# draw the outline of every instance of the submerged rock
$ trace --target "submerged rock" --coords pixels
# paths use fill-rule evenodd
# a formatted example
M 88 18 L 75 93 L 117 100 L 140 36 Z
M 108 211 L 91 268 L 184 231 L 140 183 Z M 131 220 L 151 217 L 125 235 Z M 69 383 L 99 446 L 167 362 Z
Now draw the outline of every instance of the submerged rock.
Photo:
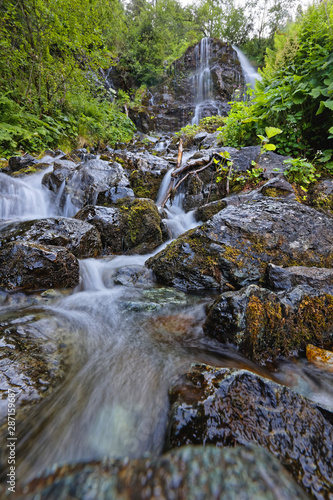
M 60 217 L 56 218 L 52 218 L 12 223 L 1 229 L 0 234 L 0 248 L 10 242 L 17 241 L 25 241 L 42 245 L 65 247 L 70 252 L 79 258 L 97 257 L 101 251 L 101 241 L 99 233 L 94 226 L 85 222 L 69 218 Z
M 41 337 L 37 322 L 41 315 L 39 311 L 30 313 L 21 314 L 18 318 L 17 313 L 7 312 L 1 316 L 0 331 L 0 392 L 1 396 L 0 403 L 0 432 L 3 431 L 7 435 L 7 409 L 8 390 L 14 395 L 16 416 L 20 410 L 29 408 L 50 393 L 63 377 L 63 370 L 65 362 L 65 345 L 52 337 L 47 338 Z M 7 462 L 8 456 L 3 459 Z
M 307 499 L 306 495 L 274 457 L 257 446 L 237 447 L 230 449 L 220 449 L 212 447 L 192 447 L 188 446 L 178 450 L 174 450 L 158 458 L 142 458 L 134 460 L 118 460 L 67 465 L 46 472 L 42 477 L 34 479 L 16 497 L 28 500 L 35 498 L 52 500 L 72 497 L 84 500 L 91 498 L 98 500 L 140 500 L 158 498 L 168 500 L 219 500 L 223 498 L 234 500 L 243 499 L 272 500 Z
M 235 292 L 226 292 L 218 299 L 209 311 L 204 327 L 206 333 L 224 343 L 229 342 L 235 344 L 241 352 L 251 359 L 258 363 L 273 361 L 278 357 L 296 356 L 301 353 L 305 354 L 306 345 L 310 342 L 325 348 L 333 348 L 333 296 L 307 287 L 298 286 L 285 292 L 276 293 L 254 285 L 248 287 Z
M 76 286 L 79 281 L 79 266 L 77 258 L 65 248 L 56 246 L 48 246 L 26 241 L 19 241 L 8 243 L 0 249 L 0 287 L 10 290 L 20 289 L 29 290 L 33 290 L 55 288 L 71 288 Z
M 220 212 L 200 227 L 189 231 L 175 240 L 162 251 L 147 261 L 147 265 L 154 271 L 159 281 L 170 286 L 176 286 L 189 291 L 208 289 L 217 289 L 228 290 L 228 283 L 235 287 L 240 287 L 263 282 L 268 263 L 285 266 L 296 265 L 332 267 L 333 261 L 333 227 L 330 218 L 317 211 L 296 202 L 267 198 L 242 204 L 238 207 L 230 206 Z
M 119 254 L 121 253 L 142 254 L 150 252 L 157 247 L 162 244 L 165 238 L 162 233 L 162 220 L 157 208 L 153 201 L 148 199 L 136 199 L 132 200 L 127 198 L 119 201 L 115 207 L 109 207 L 89 206 L 85 207 L 74 216 L 78 219 L 84 220 L 96 226 L 101 235 L 104 248 L 108 252 Z
M 168 435 L 168 447 L 175 447 L 191 444 L 214 444 L 220 447 L 251 444 L 256 444 L 266 449 L 276 457 L 308 493 L 319 499 L 330 498 L 333 486 L 333 428 L 311 402 L 287 388 L 245 370 L 229 369 L 218 369 L 204 365 L 194 365 L 188 373 L 174 385 L 170 392 L 171 405 L 171 416 Z
M 129 286 L 150 287 L 154 284 L 154 280 L 152 271 L 148 269 L 144 266 L 136 265 L 132 265 L 123 267 L 118 270 L 113 277 L 114 283 L 116 285 Z

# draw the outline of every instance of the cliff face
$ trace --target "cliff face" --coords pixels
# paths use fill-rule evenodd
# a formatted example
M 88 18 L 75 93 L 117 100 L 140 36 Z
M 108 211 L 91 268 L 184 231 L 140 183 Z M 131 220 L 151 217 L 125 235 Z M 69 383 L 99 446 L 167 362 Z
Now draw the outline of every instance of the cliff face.
M 217 114 L 226 115 L 229 109 L 228 104 L 236 88 L 243 84 L 242 70 L 235 50 L 228 44 L 222 42 L 218 39 L 205 38 L 198 44 L 188 49 L 184 55 L 173 64 L 169 75 L 158 85 L 149 89 L 143 102 L 143 106 L 140 112 L 133 112 L 132 119 L 140 130 L 145 131 L 169 132 L 177 130 L 193 121 L 197 123 L 200 118 Z

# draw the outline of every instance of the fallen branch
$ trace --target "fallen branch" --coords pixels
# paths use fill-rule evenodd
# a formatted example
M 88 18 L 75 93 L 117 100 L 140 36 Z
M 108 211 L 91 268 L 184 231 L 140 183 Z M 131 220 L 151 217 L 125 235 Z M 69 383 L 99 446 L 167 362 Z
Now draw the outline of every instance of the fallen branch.
M 173 177 L 172 177 L 164 198 L 161 204 L 162 209 L 165 205 L 169 198 L 172 193 L 173 192 L 177 191 L 177 190 L 182 183 L 191 175 L 197 175 L 198 173 L 203 171 L 208 168 L 213 164 L 213 160 L 211 160 L 208 164 L 200 168 L 193 171 L 188 172 L 186 175 L 175 184 L 177 178 Z

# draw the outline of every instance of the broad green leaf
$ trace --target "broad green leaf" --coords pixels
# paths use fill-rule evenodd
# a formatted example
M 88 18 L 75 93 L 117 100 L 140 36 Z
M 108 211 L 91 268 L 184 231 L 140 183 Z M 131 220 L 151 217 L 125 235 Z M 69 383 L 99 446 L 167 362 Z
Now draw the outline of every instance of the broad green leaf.
M 264 148 L 269 151 L 273 151 L 276 150 L 276 146 L 273 144 L 269 144 L 271 143 L 264 145 Z
M 331 110 L 333 110 L 333 100 L 328 100 L 330 101 L 325 101 L 323 102 L 325 107 L 326 107 Z
M 278 128 L 272 127 L 265 127 L 265 131 L 267 135 L 268 138 L 271 138 L 277 135 L 282 133 L 282 130 Z

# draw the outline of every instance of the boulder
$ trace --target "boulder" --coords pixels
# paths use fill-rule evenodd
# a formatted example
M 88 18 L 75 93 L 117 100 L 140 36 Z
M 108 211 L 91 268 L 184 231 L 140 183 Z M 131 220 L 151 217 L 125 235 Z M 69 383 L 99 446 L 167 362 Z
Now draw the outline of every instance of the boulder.
M 8 172 L 13 173 L 31 166 L 39 162 L 35 158 L 29 154 L 26 154 L 21 157 L 17 156 L 9 158 L 8 165 Z
M 168 161 L 145 151 L 143 152 L 115 151 L 113 154 L 114 161 L 119 162 L 128 172 L 130 181 L 130 185 L 134 192 L 135 196 L 142 198 L 149 198 L 155 200 L 157 196 L 160 186 L 164 176 L 170 167 L 170 165 Z
M 162 231 L 162 220 L 157 208 L 153 201 L 148 199 L 130 199 L 126 198 L 118 201 L 116 207 L 111 207 L 89 206 L 85 207 L 76 214 L 75 218 L 86 221 L 96 226 L 101 235 L 104 248 L 107 252 L 115 253 L 142 254 L 150 252 L 157 247 L 162 244 L 165 238 Z
M 195 216 L 196 220 L 205 222 L 218 212 L 230 205 L 237 206 L 250 201 L 263 199 L 266 197 L 272 197 L 278 199 L 296 201 L 296 197 L 293 188 L 289 182 L 282 178 L 273 178 L 260 187 L 249 192 L 242 192 L 228 196 L 220 200 L 200 206 L 195 212 Z
M 73 205 L 79 209 L 88 204 L 95 204 L 99 193 L 105 191 L 115 188 L 115 190 L 122 188 L 130 188 L 129 181 L 121 165 L 115 161 L 110 163 L 98 159 L 94 159 L 78 165 L 68 160 L 61 160 L 54 163 L 53 172 L 45 175 L 42 182 L 47 188 L 59 195 L 60 199 L 59 201 L 60 207 L 65 207 L 68 198 Z
M 279 155 L 270 151 L 267 151 L 260 156 L 257 161 L 257 167 L 264 169 L 263 176 L 264 179 L 271 179 L 278 176 L 283 176 L 288 169 L 288 166 L 283 162 L 287 159 L 291 157 Z
M 15 242 L 24 241 L 31 242 L 43 245 L 58 246 L 64 247 L 78 258 L 98 257 L 102 249 L 100 235 L 94 226 L 86 222 L 68 218 L 59 217 L 57 218 L 52 218 L 13 223 L 6 226 L 0 231 L 0 248 L 7 243 L 15 241 Z
M 290 357 L 305 353 L 306 346 L 309 342 L 326 349 L 333 349 L 333 296 L 304 286 L 298 286 L 287 291 L 275 293 L 255 285 L 251 285 L 236 292 L 226 292 L 217 299 L 209 311 L 204 327 L 205 333 L 224 343 L 232 343 L 247 357 L 260 364 L 274 361 L 279 357 Z
M 285 266 L 298 265 L 325 267 L 333 267 L 333 227 L 330 218 L 311 208 L 295 202 L 267 197 L 261 200 L 253 200 L 238 207 L 230 206 L 215 215 L 207 222 L 198 228 L 191 230 L 180 236 L 159 253 L 147 261 L 147 265 L 154 271 L 159 282 L 172 286 L 176 286 L 184 290 L 193 291 L 208 289 L 227 290 L 229 284 L 237 288 L 263 282 L 268 263 Z
M 79 282 L 79 266 L 77 258 L 64 247 L 52 246 L 48 246 L 26 241 L 16 241 L 14 242 L 5 244 L 0 250 L 0 287 L 10 290 L 20 289 L 27 290 L 34 290 L 54 288 L 74 288 Z
M 102 500 L 139 500 L 159 498 L 169 500 L 219 500 L 223 498 L 267 500 L 306 500 L 307 496 L 275 458 L 271 454 L 257 446 L 236 447 L 232 449 L 219 449 L 211 446 L 203 447 L 194 447 L 188 446 L 170 452 L 158 458 L 141 458 L 134 460 L 107 460 L 96 462 L 66 465 L 46 471 L 42 476 L 31 481 L 15 498 L 30 500 L 37 498 L 41 500 L 53 500 L 63 498 L 74 498 Z
M 168 436 L 168 447 L 177 447 L 189 444 L 214 444 L 219 447 L 254 444 L 266 449 L 276 457 L 295 479 L 309 494 L 318 499 L 329 499 L 333 486 L 333 428 L 311 402 L 287 388 L 245 370 L 233 369 L 219 369 L 205 365 L 194 365 L 189 372 L 178 381 L 170 390 L 171 414 Z
M 191 175 L 185 183 L 186 195 L 184 202 L 184 209 L 188 211 L 217 200 L 228 198 L 228 204 L 239 204 L 253 199 L 257 199 L 266 196 L 296 200 L 296 195 L 292 187 L 283 176 L 283 171 L 274 172 L 278 161 L 267 156 L 258 158 L 260 151 L 260 146 L 250 146 L 239 150 L 227 147 L 210 149 L 204 152 L 196 153 L 187 161 L 187 165 L 200 166 L 201 161 L 203 165 L 213 161 L 211 166 L 195 175 Z M 249 186 L 253 186 L 254 182 L 251 176 L 252 165 L 253 161 L 260 161 L 255 165 L 264 169 L 257 181 L 268 180 L 264 186 L 249 190 Z M 279 166 L 283 165 L 283 161 L 286 157 L 275 155 L 279 160 Z M 229 175 L 229 191 L 234 197 L 228 196 L 226 187 L 227 181 Z M 229 160 L 233 162 L 230 174 L 227 164 Z M 231 158 L 224 158 L 224 153 L 228 153 Z M 222 170 L 217 173 L 217 165 L 221 166 Z M 266 158 L 266 162 L 263 166 L 259 163 L 265 160 L 262 158 Z M 216 180 L 218 175 L 222 178 L 217 184 Z
M 333 179 L 324 179 L 309 189 L 308 196 L 308 200 L 309 204 L 317 209 L 325 212 L 331 215 L 333 207 Z
M 144 266 L 136 265 L 131 265 L 120 268 L 113 277 L 114 283 L 115 285 L 128 286 L 134 287 L 137 286 L 146 288 L 150 288 L 155 284 L 152 271 L 148 269 Z
M 316 267 L 294 266 L 285 268 L 268 263 L 266 275 L 266 286 L 271 289 L 277 291 L 284 290 L 288 290 L 293 287 L 300 285 L 307 285 L 324 293 L 333 294 L 333 269 L 320 268 Z

